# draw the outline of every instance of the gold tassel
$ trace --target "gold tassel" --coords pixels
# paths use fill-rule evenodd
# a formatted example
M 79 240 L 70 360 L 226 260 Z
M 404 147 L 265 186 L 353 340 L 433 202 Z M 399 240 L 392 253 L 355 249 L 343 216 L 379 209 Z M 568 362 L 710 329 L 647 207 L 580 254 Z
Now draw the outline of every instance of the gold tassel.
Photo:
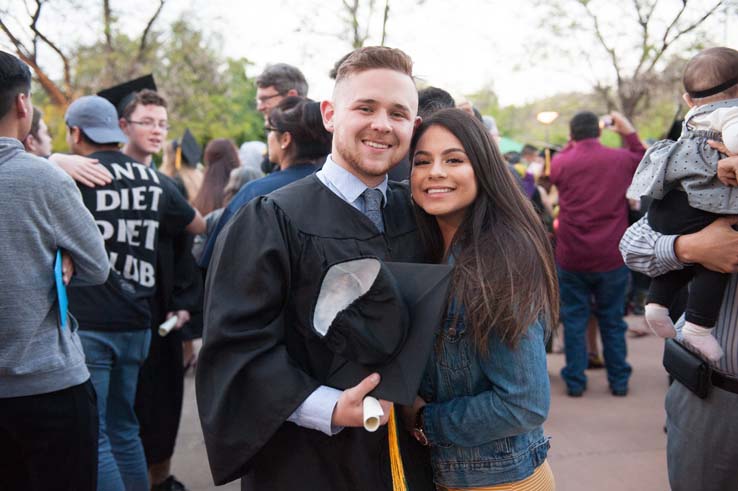
M 407 485 L 399 446 L 397 422 L 395 416 L 395 409 L 393 404 L 390 411 L 390 415 L 388 423 L 389 447 L 389 452 L 393 485 L 393 491 L 407 491 Z
M 180 170 L 182 163 L 182 152 L 181 145 L 178 145 L 176 151 L 175 164 L 175 168 L 178 172 Z

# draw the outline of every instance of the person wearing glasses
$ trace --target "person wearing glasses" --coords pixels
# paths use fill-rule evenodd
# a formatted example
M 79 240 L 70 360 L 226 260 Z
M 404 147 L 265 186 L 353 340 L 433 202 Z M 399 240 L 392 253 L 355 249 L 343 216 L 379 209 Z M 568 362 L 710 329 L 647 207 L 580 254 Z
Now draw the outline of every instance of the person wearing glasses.
M 280 172 L 276 172 L 247 183 L 233 198 L 223 212 L 215 228 L 209 235 L 208 240 L 199 261 L 201 267 L 207 267 L 218 235 L 232 215 L 254 198 L 265 195 L 315 172 L 323 162 L 331 150 L 332 136 L 324 127 L 319 103 L 303 97 L 286 97 L 270 114 L 266 125 L 268 148 L 268 158 L 279 166 Z
M 158 178 L 163 191 L 159 203 L 160 221 L 159 242 L 156 251 L 156 290 L 150 305 L 150 327 L 152 332 L 148 355 L 141 368 L 136 389 L 135 407 L 152 491 L 184 490 L 184 486 L 171 473 L 171 461 L 174 451 L 183 401 L 184 379 L 182 336 L 179 330 L 189 322 L 191 315 L 200 310 L 202 286 L 190 252 L 192 236 L 206 231 L 206 222 L 199 212 L 189 205 L 184 195 L 184 188 L 152 166 L 153 154 L 160 152 L 167 138 L 169 127 L 166 99 L 156 91 L 152 76 L 149 85 L 145 77 L 99 92 L 110 98 L 118 111 L 119 125 L 128 140 L 121 152 L 148 167 Z M 174 331 L 165 337 L 157 335 L 157 327 L 175 314 L 178 318 Z
M 285 98 L 291 96 L 299 96 L 306 97 L 308 92 L 308 84 L 302 72 L 297 67 L 282 63 L 270 65 L 256 78 L 257 89 L 256 96 L 257 110 L 263 114 L 266 123 L 271 111 Z

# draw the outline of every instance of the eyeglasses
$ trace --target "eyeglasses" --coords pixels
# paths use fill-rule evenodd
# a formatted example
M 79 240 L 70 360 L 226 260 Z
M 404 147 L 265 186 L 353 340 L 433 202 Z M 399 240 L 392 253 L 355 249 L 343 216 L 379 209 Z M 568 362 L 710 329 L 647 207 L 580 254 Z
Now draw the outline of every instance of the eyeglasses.
M 257 103 L 261 103 L 262 104 L 267 102 L 267 101 L 272 99 L 276 97 L 280 97 L 284 95 L 281 93 L 274 93 L 276 94 L 260 96 L 256 99 Z
M 275 132 L 280 132 L 282 131 L 278 128 L 266 125 L 264 127 L 265 134 L 266 132 L 267 134 L 274 131 Z
M 163 120 L 157 122 L 153 120 L 147 120 L 139 121 L 127 120 L 129 123 L 138 125 L 144 128 L 151 130 L 157 127 L 166 132 L 169 128 L 168 122 Z

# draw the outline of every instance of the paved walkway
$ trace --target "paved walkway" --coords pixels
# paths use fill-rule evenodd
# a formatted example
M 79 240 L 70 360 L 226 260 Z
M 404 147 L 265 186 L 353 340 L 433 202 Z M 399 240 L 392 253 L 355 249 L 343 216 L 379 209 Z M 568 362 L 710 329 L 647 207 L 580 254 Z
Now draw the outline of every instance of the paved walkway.
M 652 336 L 641 338 L 628 338 L 629 360 L 634 368 L 629 395 L 623 399 L 610 396 L 603 370 L 588 370 L 588 389 L 582 398 L 574 399 L 566 396 L 564 385 L 558 374 L 564 362 L 564 354 L 553 354 L 548 357 L 552 388 L 552 406 L 550 416 L 545 426 L 546 433 L 552 436 L 550 462 L 556 477 L 558 491 L 668 491 L 666 472 L 663 398 L 667 387 L 666 375 L 661 365 L 663 341 Z M 209 471 L 194 401 L 194 379 L 188 376 L 185 389 L 185 405 L 173 472 L 193 491 L 220 490 L 235 491 L 241 489 L 237 482 L 215 488 Z

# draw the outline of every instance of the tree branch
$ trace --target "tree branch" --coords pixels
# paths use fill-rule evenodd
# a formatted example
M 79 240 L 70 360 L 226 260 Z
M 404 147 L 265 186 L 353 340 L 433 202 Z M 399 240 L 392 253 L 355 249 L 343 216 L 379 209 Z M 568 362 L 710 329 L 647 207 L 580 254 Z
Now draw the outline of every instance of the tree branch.
M 615 50 L 608 45 L 601 31 L 598 18 L 591 10 L 586 0 L 579 0 L 580 4 L 582 4 L 593 23 L 596 37 L 602 46 L 608 53 L 615 71 L 618 82 L 618 86 L 620 86 L 622 80 L 621 71 Z
M 642 68 L 648 57 L 650 49 L 649 48 L 649 25 L 656 6 L 658 4 L 658 0 L 654 1 L 650 6 L 649 11 L 644 15 L 641 11 L 641 5 L 638 0 L 633 0 L 634 6 L 637 12 L 638 18 L 638 22 L 642 29 L 641 54 L 639 61 L 634 71 L 633 78 L 637 78 Z
M 66 105 L 68 101 L 68 97 L 59 88 L 43 71 L 36 62 L 35 58 L 23 44 L 10 30 L 4 22 L 0 18 L 0 28 L 8 37 L 15 47 L 18 57 L 24 62 L 29 65 L 34 72 L 40 84 L 49 95 L 53 103 L 57 105 Z
M 55 52 L 58 54 L 63 63 L 65 96 L 71 94 L 71 71 L 69 59 L 56 44 L 49 39 L 42 33 L 38 29 L 37 25 L 41 12 L 44 0 L 36 0 L 36 10 L 33 15 L 31 24 L 29 26 L 34 34 L 34 37 L 41 40 Z M 34 63 L 35 61 L 35 52 L 34 54 Z
M 385 4 L 383 16 L 382 31 L 380 43 L 380 46 L 384 46 L 386 37 L 387 29 L 386 31 L 390 8 L 389 4 L 389 0 L 385 0 Z
M 139 63 L 143 61 L 144 53 L 147 46 L 148 36 L 151 30 L 154 23 L 160 14 L 165 4 L 166 0 L 159 0 L 159 5 L 157 9 L 148 22 L 141 36 L 141 40 L 139 46 L 138 52 L 135 60 Z
M 655 66 L 669 46 L 681 37 L 697 28 L 716 12 L 719 7 L 723 4 L 723 0 L 719 1 L 711 8 L 699 19 L 685 28 L 676 32 L 671 39 L 668 39 L 669 32 L 676 26 L 678 20 L 686 8 L 688 0 L 683 0 L 683 5 L 682 7 L 666 30 L 662 39 L 662 45 L 656 52 L 653 59 L 650 64 L 648 69 L 649 73 Z
M 17 53 L 28 58 L 32 58 L 32 54 L 30 50 L 12 33 L 7 25 L 3 21 L 0 17 L 0 28 L 6 35 L 15 48 Z
M 112 21 L 112 16 L 110 4 L 110 0 L 103 0 L 103 26 L 106 45 L 106 51 L 111 54 L 113 50 L 112 29 L 111 25 Z

